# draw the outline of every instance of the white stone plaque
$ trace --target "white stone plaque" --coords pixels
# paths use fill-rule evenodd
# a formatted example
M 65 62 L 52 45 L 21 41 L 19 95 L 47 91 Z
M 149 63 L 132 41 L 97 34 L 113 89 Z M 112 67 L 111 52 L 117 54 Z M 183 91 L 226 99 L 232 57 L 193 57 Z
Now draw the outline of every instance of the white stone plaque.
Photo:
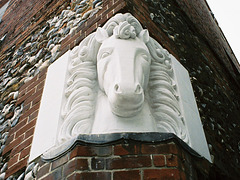
M 173 133 L 181 139 L 201 155 L 210 160 L 210 156 L 194 96 L 188 73 L 184 67 L 156 41 L 150 37 L 148 31 L 142 28 L 138 20 L 128 13 L 126 14 L 118 14 L 113 17 L 101 28 L 99 27 L 96 32 L 91 34 L 70 52 L 68 52 L 64 55 L 53 65 L 49 69 L 35 134 L 31 159 L 33 159 L 48 149 L 52 146 L 59 146 L 74 138 L 80 134 L 100 134 L 136 132 L 154 132 Z M 36 143 L 44 140 L 48 145 L 35 153 L 38 146 Z M 47 132 L 43 135 L 42 131 Z

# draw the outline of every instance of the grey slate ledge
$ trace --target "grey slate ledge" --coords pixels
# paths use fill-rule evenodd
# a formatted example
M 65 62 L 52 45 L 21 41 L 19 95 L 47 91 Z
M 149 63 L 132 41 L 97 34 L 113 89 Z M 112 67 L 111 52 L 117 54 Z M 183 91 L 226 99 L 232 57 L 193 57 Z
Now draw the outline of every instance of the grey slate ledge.
M 56 160 L 60 158 L 65 155 L 73 149 L 78 145 L 93 146 L 103 147 L 104 146 L 120 144 L 125 144 L 129 143 L 133 141 L 140 143 L 154 144 L 163 143 L 174 142 L 191 154 L 193 156 L 199 158 L 205 158 L 200 155 L 183 141 L 174 134 L 172 133 L 147 132 L 145 133 L 122 133 L 100 134 L 90 134 L 92 135 L 81 134 L 79 135 L 75 138 L 66 142 L 60 146 L 54 147 L 49 150 L 42 155 L 41 158 L 44 162 L 51 162 Z

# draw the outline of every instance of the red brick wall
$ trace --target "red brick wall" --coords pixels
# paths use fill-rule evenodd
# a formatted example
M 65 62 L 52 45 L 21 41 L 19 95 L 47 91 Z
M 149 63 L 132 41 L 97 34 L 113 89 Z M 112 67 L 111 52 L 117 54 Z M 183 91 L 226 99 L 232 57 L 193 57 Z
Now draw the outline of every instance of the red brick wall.
M 6 146 L 3 152 L 3 155 L 10 153 L 9 157 L 8 168 L 5 178 L 13 174 L 27 166 L 27 164 L 30 152 L 33 136 L 35 126 L 37 118 L 39 108 L 42 94 L 45 80 L 46 76 L 47 69 L 45 69 L 36 76 L 31 80 L 26 83 L 20 88 L 19 93 L 19 97 L 17 101 L 17 105 L 24 103 L 23 111 L 21 116 L 17 125 L 11 129 L 9 133 L 9 137 L 7 141 Z
M 203 172 L 209 172 L 210 164 L 205 160 L 198 158 L 192 156 L 180 146 L 173 142 L 165 143 L 143 143 L 135 141 L 131 141 L 127 142 L 119 142 L 113 145 L 109 144 L 103 146 L 85 145 L 78 145 L 69 153 L 57 160 L 47 163 L 40 162 L 40 167 L 37 175 L 37 179 L 45 180 L 50 179 L 60 179 L 65 178 L 69 180 L 72 179 L 98 179 L 111 180 L 109 179 L 119 180 L 123 179 L 126 180 L 168 179 L 180 180 L 189 179 L 197 179 L 205 176 Z M 201 164 L 201 170 L 194 164 L 196 163 Z

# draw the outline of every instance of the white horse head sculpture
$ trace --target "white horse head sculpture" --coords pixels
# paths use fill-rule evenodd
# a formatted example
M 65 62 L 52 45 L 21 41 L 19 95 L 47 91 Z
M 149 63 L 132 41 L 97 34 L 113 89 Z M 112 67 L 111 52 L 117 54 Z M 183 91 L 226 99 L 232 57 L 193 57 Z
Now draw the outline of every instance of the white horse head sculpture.
M 102 28 L 98 28 L 97 32 L 93 33 L 83 40 L 80 44 L 72 50 L 69 68 L 69 77 L 67 81 L 66 96 L 66 102 L 62 111 L 62 117 L 63 121 L 59 133 L 58 140 L 61 142 L 74 137 L 80 134 L 96 134 L 120 132 L 169 132 L 174 133 L 186 142 L 188 142 L 188 138 L 181 113 L 176 87 L 174 81 L 174 75 L 171 63 L 172 56 L 153 39 L 149 36 L 148 31 L 143 29 L 139 22 L 130 13 L 125 14 L 117 14 L 106 23 Z

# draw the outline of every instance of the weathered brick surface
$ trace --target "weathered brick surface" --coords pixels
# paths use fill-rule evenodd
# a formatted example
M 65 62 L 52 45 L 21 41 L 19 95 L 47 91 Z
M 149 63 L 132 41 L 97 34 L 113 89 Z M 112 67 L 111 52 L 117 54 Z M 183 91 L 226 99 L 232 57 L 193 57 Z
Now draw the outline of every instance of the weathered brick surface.
M 137 170 L 132 170 L 126 171 L 127 170 L 123 171 L 115 171 L 113 174 L 113 179 L 116 180 L 124 180 L 122 179 L 127 180 L 140 180 L 141 178 L 141 171 Z
M 37 85 L 42 83 L 45 81 L 46 73 L 46 69 L 40 74 L 39 74 L 31 80 L 22 86 L 20 90 L 20 94 L 17 102 L 24 103 L 23 114 L 20 119 L 18 124 L 9 131 L 11 139 L 9 139 L 5 149 L 4 148 L 3 154 L 10 153 L 9 157 L 10 159 L 6 173 L 6 177 L 7 177 L 16 172 L 27 166 L 27 162 L 29 155 L 31 147 L 36 120 L 39 108 L 41 96 L 42 88 L 37 91 Z M 39 94 L 39 96 L 36 96 L 36 93 Z
M 104 152 L 110 147 L 113 149 L 119 149 L 119 147 L 125 147 L 126 143 L 124 141 L 120 141 L 112 145 L 105 144 L 104 146 L 88 145 L 77 145 L 67 154 L 59 159 L 52 162 L 46 163 L 41 162 L 41 163 L 37 176 L 40 179 L 51 179 L 60 175 L 67 179 L 104 179 L 108 180 L 115 179 L 113 180 L 124 179 L 138 180 L 153 179 L 203 179 L 209 176 L 210 168 L 210 164 L 207 160 L 194 156 L 187 151 L 184 150 L 175 152 L 175 155 L 171 152 L 159 152 L 153 151 L 152 154 L 149 150 L 147 155 L 139 153 L 137 154 L 126 154 L 124 151 L 124 155 L 115 155 L 114 153 L 103 156 L 100 154 L 94 153 L 89 156 L 89 152 L 93 151 L 93 149 Z M 144 142 L 128 141 L 128 152 L 134 152 L 137 146 L 144 146 L 149 149 L 154 146 L 159 147 L 165 147 L 169 146 L 169 150 L 174 146 L 178 149 L 182 149 L 181 145 L 175 143 L 174 141 L 167 143 L 162 142 L 149 144 Z M 78 151 L 81 149 L 83 150 L 81 154 L 74 153 L 75 155 L 71 157 L 70 155 L 74 152 Z

